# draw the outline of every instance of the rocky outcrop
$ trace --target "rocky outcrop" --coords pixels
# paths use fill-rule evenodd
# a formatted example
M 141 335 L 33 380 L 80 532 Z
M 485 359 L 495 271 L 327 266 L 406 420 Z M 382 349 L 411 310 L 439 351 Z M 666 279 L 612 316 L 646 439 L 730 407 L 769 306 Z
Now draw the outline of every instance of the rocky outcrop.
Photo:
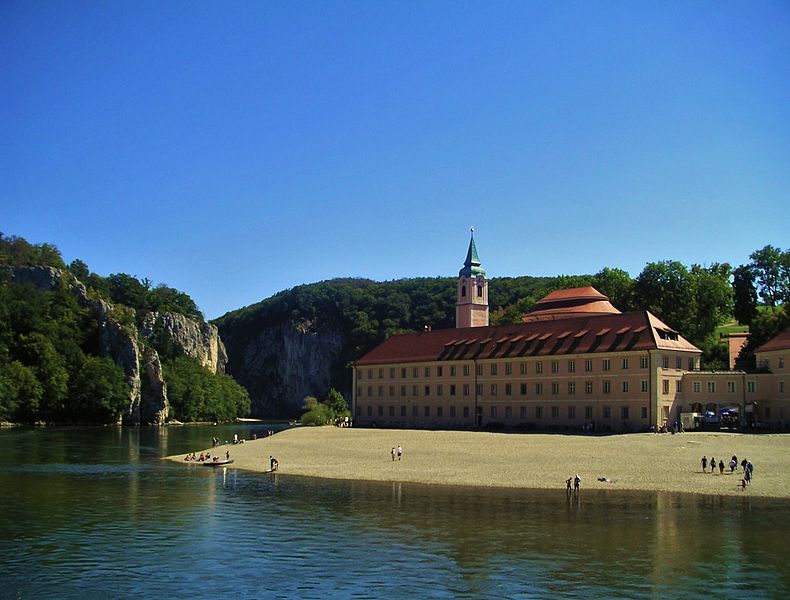
M 312 323 L 302 321 L 298 323 L 288 322 L 260 329 L 252 335 L 248 332 L 230 328 L 221 332 L 229 348 L 228 372 L 249 391 L 252 404 L 252 414 L 259 417 L 272 417 L 293 416 L 299 414 L 305 397 L 309 395 L 323 397 L 332 385 L 333 375 L 345 367 L 338 362 L 344 349 L 345 341 L 341 333 L 333 328 L 318 328 Z
M 161 343 L 163 336 L 167 343 L 172 344 L 175 353 L 182 354 L 197 359 L 201 365 L 214 373 L 220 374 L 224 373 L 227 360 L 226 349 L 220 337 L 216 326 L 208 323 L 198 323 L 178 313 L 149 313 L 144 316 L 141 331 L 142 337 L 154 344 Z
M 165 424 L 169 415 L 169 405 L 160 357 L 154 346 L 161 345 L 173 348 L 175 352 L 195 358 L 205 367 L 215 373 L 224 373 L 227 360 L 225 347 L 215 326 L 207 323 L 199 323 L 175 313 L 152 313 L 144 316 L 142 329 L 139 333 L 135 323 L 135 312 L 130 308 L 91 297 L 84 285 L 69 272 L 49 267 L 9 267 L 8 272 L 13 283 L 30 284 L 43 291 L 50 291 L 62 284 L 70 289 L 81 305 L 91 310 L 99 326 L 99 353 L 111 357 L 124 371 L 129 389 L 129 401 L 121 421 L 127 424 Z

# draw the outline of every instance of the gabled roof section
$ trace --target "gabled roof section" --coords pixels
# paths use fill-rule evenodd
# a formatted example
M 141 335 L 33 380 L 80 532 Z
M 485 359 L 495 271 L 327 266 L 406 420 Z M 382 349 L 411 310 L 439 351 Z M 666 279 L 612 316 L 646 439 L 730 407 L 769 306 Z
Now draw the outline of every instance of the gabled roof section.
M 790 349 L 790 326 L 781 332 L 776 336 L 755 350 L 756 353 Z
M 439 330 L 392 336 L 356 362 L 356 366 L 402 363 L 549 356 L 662 349 L 698 353 L 702 352 L 649 312 L 640 312 L 568 317 L 558 320 L 541 320 L 509 325 Z M 506 344 L 489 342 L 506 339 L 510 341 Z M 450 342 L 463 339 L 464 344 Z
M 465 277 L 472 278 L 481 275 L 485 277 L 486 273 L 482 267 L 477 251 L 472 231 L 471 237 L 466 259 L 464 263 L 464 267 L 459 271 L 459 277 Z

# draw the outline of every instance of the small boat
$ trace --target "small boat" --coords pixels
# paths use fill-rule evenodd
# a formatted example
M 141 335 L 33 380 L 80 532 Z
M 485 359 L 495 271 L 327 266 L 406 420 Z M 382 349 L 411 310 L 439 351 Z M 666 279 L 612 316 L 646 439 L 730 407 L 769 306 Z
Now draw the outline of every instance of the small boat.
M 203 462 L 203 466 L 215 467 L 220 466 L 225 466 L 233 463 L 235 461 L 232 459 L 228 459 L 224 460 L 219 460 L 217 461 L 211 460 Z

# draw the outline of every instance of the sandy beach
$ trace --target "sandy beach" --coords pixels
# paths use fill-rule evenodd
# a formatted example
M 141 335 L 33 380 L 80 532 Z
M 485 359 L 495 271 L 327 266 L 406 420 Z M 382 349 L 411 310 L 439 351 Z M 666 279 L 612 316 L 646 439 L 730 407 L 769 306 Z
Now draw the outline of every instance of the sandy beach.
M 343 429 L 332 427 L 299 427 L 237 445 L 221 445 L 216 448 L 194 448 L 195 453 L 206 451 L 223 456 L 229 449 L 234 468 L 261 472 L 268 469 L 270 454 L 279 460 L 279 474 L 336 479 L 411 482 L 430 484 L 513 488 L 544 488 L 564 489 L 566 479 L 578 473 L 582 481 L 582 489 L 645 490 L 705 494 L 790 498 L 790 469 L 786 463 L 790 454 L 790 434 L 755 435 L 731 433 L 636 434 L 595 437 L 574 435 L 366 429 Z M 742 477 L 740 466 L 733 475 L 726 466 L 733 454 L 754 464 L 754 479 L 745 491 L 738 487 Z M 725 460 L 725 473 L 702 473 L 700 462 L 703 455 Z M 391 461 L 391 448 L 403 447 L 402 460 Z M 167 458 L 190 468 L 195 466 L 180 455 Z M 602 476 L 611 481 L 598 481 Z

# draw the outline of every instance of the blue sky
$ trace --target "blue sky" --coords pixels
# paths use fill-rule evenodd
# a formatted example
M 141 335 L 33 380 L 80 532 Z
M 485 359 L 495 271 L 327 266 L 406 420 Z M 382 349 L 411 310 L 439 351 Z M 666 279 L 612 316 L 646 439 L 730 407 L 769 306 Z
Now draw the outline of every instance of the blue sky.
M 767 244 L 790 247 L 790 2 L 143 2 L 50 2 L 6 0 L 0 4 L 0 232 L 58 245 L 67 261 L 80 257 L 97 273 L 125 272 L 171 285 L 191 294 L 209 319 L 296 285 L 345 275 L 384 279 L 457 274 L 466 254 L 469 225 L 475 225 L 478 251 L 489 276 L 581 274 L 618 266 L 636 276 L 647 262 L 670 259 L 686 263 L 747 262 L 749 253 Z

